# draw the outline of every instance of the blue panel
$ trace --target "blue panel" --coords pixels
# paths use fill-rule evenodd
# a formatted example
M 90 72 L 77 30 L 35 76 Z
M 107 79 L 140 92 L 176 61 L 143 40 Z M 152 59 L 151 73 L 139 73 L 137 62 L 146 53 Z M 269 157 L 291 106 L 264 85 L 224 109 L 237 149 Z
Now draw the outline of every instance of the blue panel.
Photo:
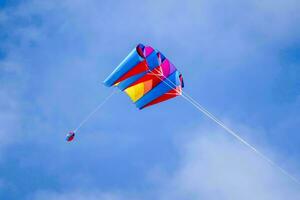
M 160 52 L 159 52 L 161 57 L 161 62 L 162 62 L 167 58 Z
M 157 55 L 158 51 L 154 50 L 146 59 L 149 69 L 152 70 L 158 66 L 160 65 L 160 63 Z
M 165 80 L 160 83 L 155 87 L 147 93 L 140 99 L 136 102 L 136 106 L 140 109 L 142 108 L 149 103 L 166 93 L 172 89 L 175 89 L 174 83 L 176 86 L 180 86 L 179 73 L 178 71 L 174 71 L 168 78 L 170 80 Z
M 133 83 L 141 78 L 146 74 L 149 72 L 142 72 L 142 73 L 135 75 L 121 82 L 118 86 L 119 89 L 123 91 L 124 90 Z
M 141 57 L 136 50 L 136 48 L 134 48 L 131 52 L 119 65 L 110 75 L 104 82 L 105 85 L 107 86 L 111 86 L 121 77 L 132 68 L 145 59 Z

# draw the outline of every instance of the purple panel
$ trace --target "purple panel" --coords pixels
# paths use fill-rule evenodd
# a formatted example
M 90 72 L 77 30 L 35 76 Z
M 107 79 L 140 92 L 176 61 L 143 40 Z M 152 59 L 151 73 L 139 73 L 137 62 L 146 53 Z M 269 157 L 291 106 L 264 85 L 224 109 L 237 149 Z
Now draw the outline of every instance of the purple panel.
M 171 63 L 170 62 L 168 59 L 165 59 L 161 65 L 161 66 L 163 73 L 164 76 L 167 77 L 171 74 L 176 70 L 175 66 Z

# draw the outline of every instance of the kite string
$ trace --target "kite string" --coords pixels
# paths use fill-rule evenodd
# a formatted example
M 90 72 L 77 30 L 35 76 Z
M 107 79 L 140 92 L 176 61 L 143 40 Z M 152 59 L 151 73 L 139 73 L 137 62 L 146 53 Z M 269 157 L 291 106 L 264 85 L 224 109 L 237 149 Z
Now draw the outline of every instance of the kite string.
M 221 121 L 208 111 L 202 106 L 193 98 L 188 94 L 186 92 L 182 91 L 182 97 L 187 101 L 190 103 L 197 109 L 220 126 L 225 130 L 231 135 L 234 137 L 249 148 L 263 159 L 273 166 L 274 166 L 279 169 L 282 173 L 291 179 L 295 182 L 300 185 L 300 181 L 270 159 L 242 138 L 235 132 L 229 128 Z M 177 86 L 167 77 L 166 76 L 164 81 L 160 76 L 156 74 L 151 72 L 152 74 L 156 76 L 167 85 L 172 89 L 176 88 Z M 166 80 L 173 85 L 174 86 L 172 86 L 165 81 Z
M 117 90 L 113 90 L 113 92 L 109 95 L 101 102 L 97 105 L 95 109 L 92 111 L 85 117 L 74 131 L 75 134 L 90 118 L 105 104 L 113 95 L 117 93 Z
M 274 166 L 280 170 L 283 174 L 290 178 L 295 182 L 300 185 L 300 183 L 298 179 L 297 179 L 293 176 L 266 156 L 255 148 L 255 147 L 250 144 L 242 138 L 236 133 L 225 125 L 211 114 L 204 109 L 203 108 L 203 107 L 196 102 L 194 102 L 186 96 L 184 95 L 182 95 L 183 98 L 189 102 L 197 109 L 203 113 L 209 118 L 215 122 L 223 128 L 230 134 L 242 143 L 248 147 L 259 156 L 273 166 Z

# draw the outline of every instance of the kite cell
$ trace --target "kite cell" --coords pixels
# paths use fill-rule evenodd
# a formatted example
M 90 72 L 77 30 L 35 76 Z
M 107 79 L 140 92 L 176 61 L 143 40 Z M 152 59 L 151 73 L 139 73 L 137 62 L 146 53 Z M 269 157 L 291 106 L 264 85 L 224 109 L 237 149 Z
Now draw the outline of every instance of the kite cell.
M 131 52 L 110 75 L 104 82 L 105 85 L 109 87 L 114 86 L 125 92 L 140 110 L 144 108 L 170 99 L 182 95 L 182 88 L 184 87 L 183 78 L 181 74 L 171 62 L 160 52 L 149 46 L 145 46 L 139 43 Z

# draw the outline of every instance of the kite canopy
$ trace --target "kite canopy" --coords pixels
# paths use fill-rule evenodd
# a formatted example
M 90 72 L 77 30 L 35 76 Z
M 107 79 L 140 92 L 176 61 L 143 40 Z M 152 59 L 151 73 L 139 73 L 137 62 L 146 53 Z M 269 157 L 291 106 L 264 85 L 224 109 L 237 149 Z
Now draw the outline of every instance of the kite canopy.
M 105 85 L 109 87 L 114 86 L 127 93 L 127 94 L 139 109 L 140 109 L 168 100 L 177 96 L 181 95 L 183 86 L 184 88 L 183 78 L 181 74 L 171 62 L 160 52 L 154 49 L 150 46 L 145 46 L 139 43 L 131 52 L 110 75 L 104 82 Z

